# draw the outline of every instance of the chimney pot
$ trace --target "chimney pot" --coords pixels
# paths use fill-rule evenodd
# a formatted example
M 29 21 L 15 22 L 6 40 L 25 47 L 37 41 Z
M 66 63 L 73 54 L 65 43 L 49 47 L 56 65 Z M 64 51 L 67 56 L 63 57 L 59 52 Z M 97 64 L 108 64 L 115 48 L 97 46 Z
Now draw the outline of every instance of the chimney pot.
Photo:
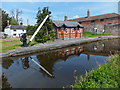
M 87 18 L 91 17 L 90 16 L 90 12 L 88 8 L 87 14 Z
M 20 25 L 23 26 L 23 23 L 21 21 Z
M 64 21 L 67 21 L 67 16 L 64 16 Z

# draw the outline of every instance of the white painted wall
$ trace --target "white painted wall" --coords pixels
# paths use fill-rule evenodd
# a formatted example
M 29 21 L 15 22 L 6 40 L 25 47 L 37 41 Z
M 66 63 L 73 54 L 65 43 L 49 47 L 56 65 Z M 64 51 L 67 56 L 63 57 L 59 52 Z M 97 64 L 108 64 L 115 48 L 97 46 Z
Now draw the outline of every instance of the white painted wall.
M 5 35 L 6 34 L 11 37 L 12 37 L 12 33 L 10 29 L 11 28 L 5 28 L 4 33 L 5 31 Z
M 19 29 L 15 29 L 5 28 L 4 32 L 6 33 L 4 34 L 8 34 L 8 37 L 19 37 L 19 34 L 24 33 L 26 33 L 26 30 Z M 15 30 L 17 31 L 14 31 Z M 16 34 L 16 35 L 15 36 L 15 34 Z
M 11 32 L 12 32 L 12 36 L 15 37 L 20 37 L 18 36 L 22 33 L 26 33 L 26 30 L 18 29 L 17 28 L 15 32 L 14 30 L 16 29 L 12 29 Z M 15 34 L 17 35 L 14 35 Z

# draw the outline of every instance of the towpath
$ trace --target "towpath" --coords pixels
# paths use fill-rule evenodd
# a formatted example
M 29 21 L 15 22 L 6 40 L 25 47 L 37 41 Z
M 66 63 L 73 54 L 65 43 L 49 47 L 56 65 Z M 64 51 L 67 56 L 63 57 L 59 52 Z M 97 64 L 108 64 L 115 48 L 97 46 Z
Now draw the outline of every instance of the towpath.
M 50 43 L 38 44 L 33 46 L 27 47 L 20 47 L 15 49 L 3 54 L 2 57 L 9 57 L 14 56 L 25 55 L 34 53 L 38 52 L 42 52 L 47 51 L 59 49 L 66 47 L 78 45 L 84 44 L 88 43 L 102 40 L 113 39 L 120 38 L 120 36 L 103 36 L 99 37 L 85 38 L 74 39 L 66 40 L 58 40 L 54 42 Z

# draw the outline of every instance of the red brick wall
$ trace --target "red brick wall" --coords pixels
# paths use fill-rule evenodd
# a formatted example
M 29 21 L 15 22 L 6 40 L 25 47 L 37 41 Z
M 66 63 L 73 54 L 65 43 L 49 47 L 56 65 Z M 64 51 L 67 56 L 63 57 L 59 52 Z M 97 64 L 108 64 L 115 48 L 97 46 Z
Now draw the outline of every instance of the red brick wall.
M 72 32 L 72 28 L 67 28 L 67 32 L 68 30 L 67 34 L 66 31 L 61 29 L 62 28 L 54 28 L 55 32 L 55 36 L 57 40 L 58 39 L 61 38 L 59 39 L 68 38 L 73 38 L 82 37 L 83 35 L 83 28 L 78 28 L 81 30 L 73 30 Z
M 104 21 L 100 21 L 100 19 L 95 20 L 95 22 L 93 23 L 90 21 L 86 21 L 81 23 L 83 24 L 80 24 L 84 26 L 82 27 L 87 27 L 91 25 L 92 24 L 103 24 L 104 25 L 109 23 L 116 24 L 118 23 L 118 17 L 115 17 L 115 20 L 104 19 Z

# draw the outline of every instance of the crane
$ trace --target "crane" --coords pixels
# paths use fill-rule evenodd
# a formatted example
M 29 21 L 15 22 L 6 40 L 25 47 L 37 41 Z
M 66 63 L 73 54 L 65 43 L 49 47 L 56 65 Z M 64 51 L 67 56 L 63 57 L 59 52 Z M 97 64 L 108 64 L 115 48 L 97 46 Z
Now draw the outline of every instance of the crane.
M 23 47 L 27 47 L 32 41 L 35 37 L 38 32 L 39 32 L 41 28 L 44 24 L 48 18 L 50 16 L 48 15 L 52 13 L 50 11 L 49 13 L 44 19 L 37 29 L 32 36 L 29 41 L 27 45 L 27 43 L 26 34 L 24 32 L 21 36 L 21 40 L 20 38 L 21 42 L 23 42 L 23 46 L 22 44 Z

